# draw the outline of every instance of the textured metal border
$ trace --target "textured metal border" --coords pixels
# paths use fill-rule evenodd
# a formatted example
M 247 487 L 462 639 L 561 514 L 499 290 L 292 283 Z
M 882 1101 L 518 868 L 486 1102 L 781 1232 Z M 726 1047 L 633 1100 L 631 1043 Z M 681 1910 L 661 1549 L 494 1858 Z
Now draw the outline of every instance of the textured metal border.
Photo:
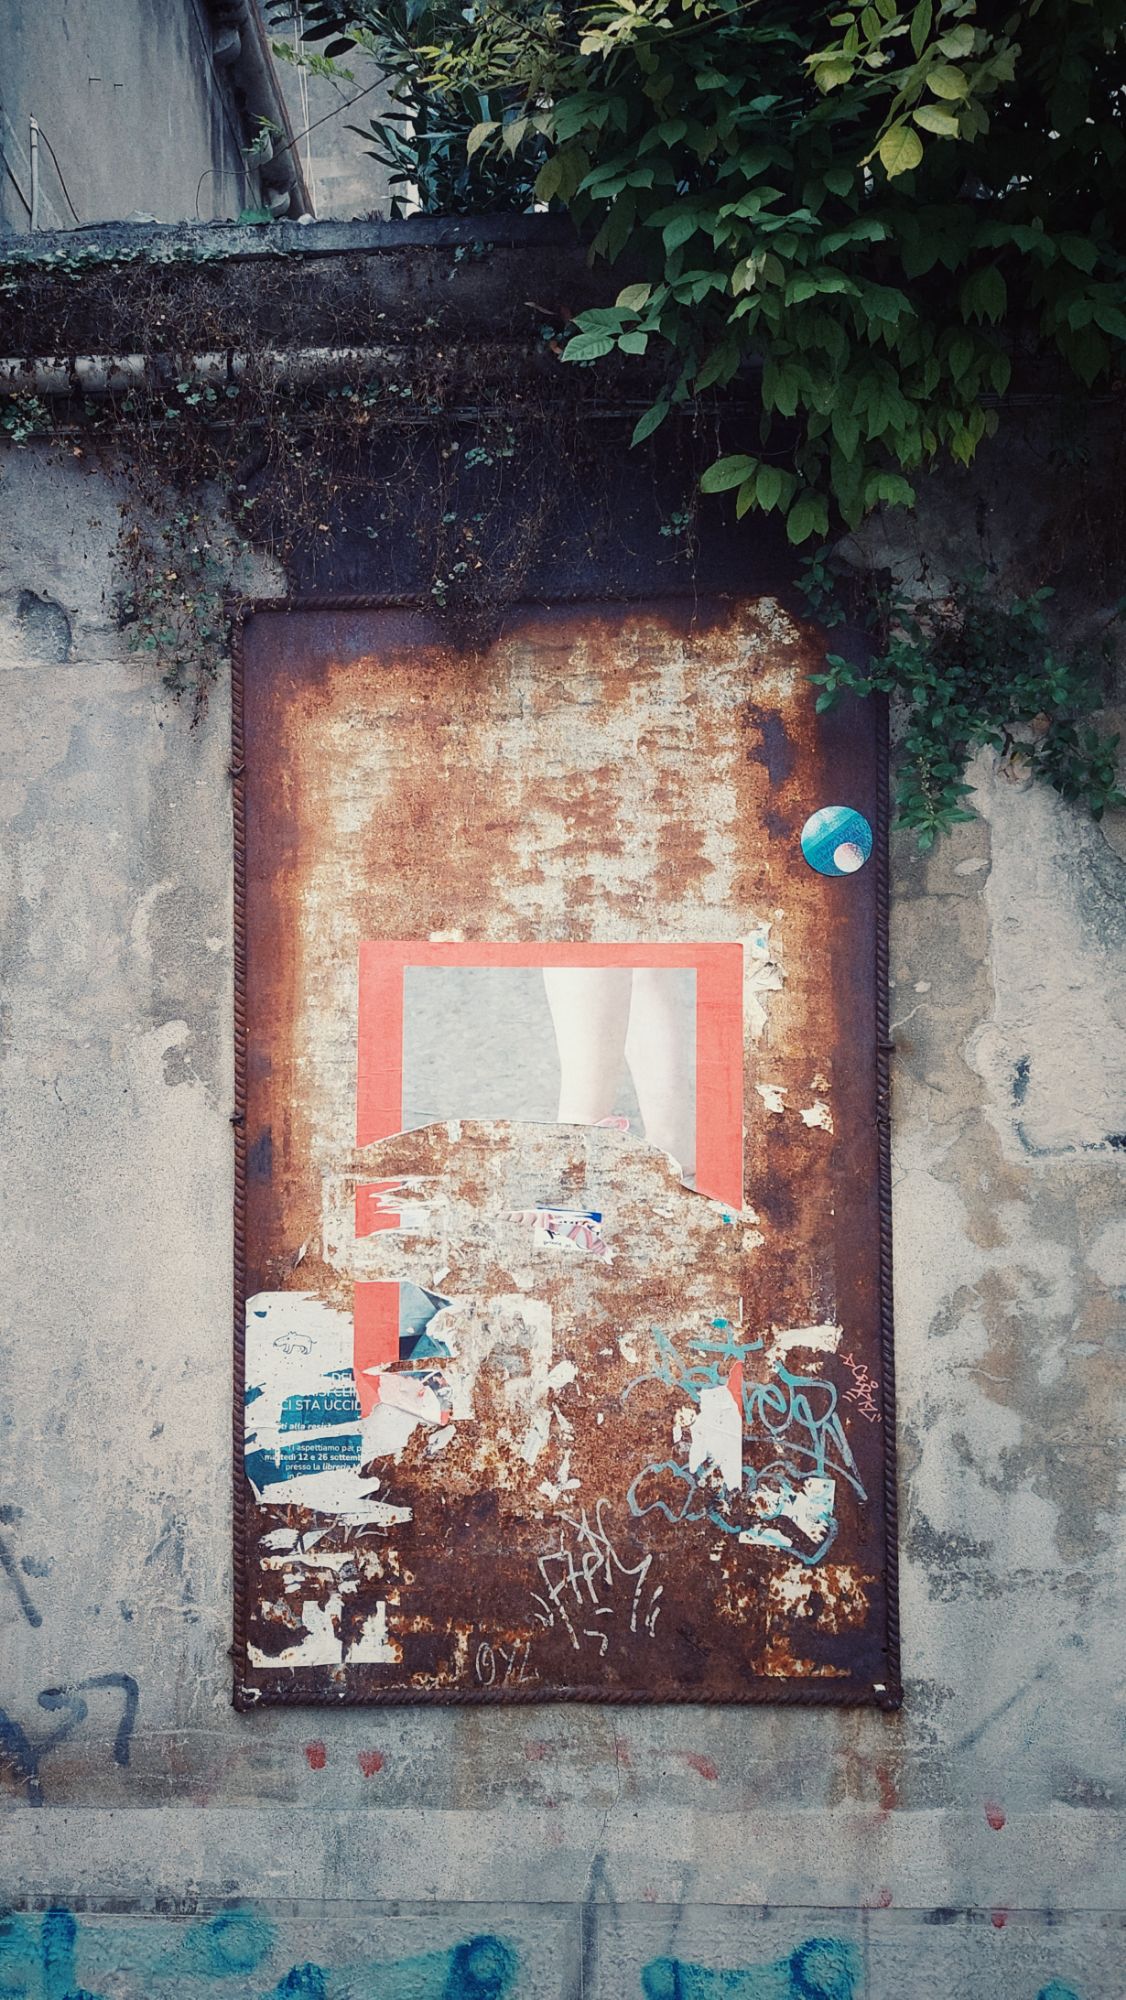
M 896 1709 L 903 1705 L 899 1589 L 896 1378 L 895 1371 L 891 1165 L 891 1058 L 895 1046 L 890 1037 L 889 939 L 890 896 L 890 720 L 887 699 L 880 696 L 877 723 L 877 775 L 875 989 L 876 1011 L 876 1108 L 878 1151 L 878 1296 L 884 1462 L 884 1573 L 886 1624 L 885 1641 L 888 1681 L 881 1707 Z
M 886 701 L 880 698 L 877 722 L 876 924 L 875 953 L 876 1116 L 878 1143 L 878 1282 L 884 1484 L 883 1501 L 886 1683 L 868 1692 L 840 1690 L 812 1682 L 759 1683 L 736 1696 L 675 1695 L 576 1687 L 563 1689 L 530 1687 L 366 1692 L 349 1689 L 312 1696 L 296 1688 L 266 1695 L 246 1683 L 247 1653 L 245 1606 L 247 1484 L 243 1468 L 243 1381 L 245 1357 L 246 1067 L 246 859 L 245 850 L 244 627 L 255 613 L 311 612 L 329 614 L 431 607 L 415 592 L 393 595 L 240 599 L 231 603 L 231 763 L 233 839 L 234 1103 L 231 1119 L 234 1149 L 232 1456 L 233 1586 L 232 1705 L 242 1713 L 273 1706 L 352 1707 L 540 1706 L 561 1703 L 619 1706 L 758 1706 L 873 1707 L 893 1712 L 902 1706 L 898 1572 L 898 1511 L 890 1149 L 889 941 L 890 865 L 889 721 Z M 550 603 L 585 602 L 624 603 L 620 593 L 590 590 L 553 594 Z M 709 599 L 737 594 L 707 591 Z M 647 601 L 658 601 L 661 593 L 647 592 Z M 683 598 L 683 588 L 667 595 Z

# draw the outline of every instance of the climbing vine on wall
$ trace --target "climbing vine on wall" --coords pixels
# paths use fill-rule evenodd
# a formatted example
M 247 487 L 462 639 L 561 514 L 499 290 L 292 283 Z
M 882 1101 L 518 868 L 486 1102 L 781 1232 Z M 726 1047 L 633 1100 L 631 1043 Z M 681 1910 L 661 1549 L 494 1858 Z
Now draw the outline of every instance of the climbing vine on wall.
M 1105 628 L 1098 643 L 1069 644 L 1052 633 L 1048 615 L 1053 591 L 1043 586 L 1027 597 L 1000 597 L 979 569 L 942 594 L 911 599 L 878 577 L 861 585 L 864 623 L 873 641 L 872 655 L 862 665 L 833 650 L 827 653 L 824 671 L 810 676 L 818 688 L 817 710 L 831 708 L 843 693 L 892 696 L 898 703 L 897 815 L 926 851 L 939 833 L 976 816 L 966 805 L 972 789 L 963 776 L 968 759 L 983 746 L 997 751 L 1005 769 L 1048 781 L 1065 799 L 1082 802 L 1098 821 L 1108 809 L 1126 805 L 1116 774 L 1119 739 L 1093 720 L 1104 696 L 1108 652 Z M 847 590 L 830 560 L 817 555 L 806 566 L 802 587 L 813 611 L 830 628 L 844 620 Z

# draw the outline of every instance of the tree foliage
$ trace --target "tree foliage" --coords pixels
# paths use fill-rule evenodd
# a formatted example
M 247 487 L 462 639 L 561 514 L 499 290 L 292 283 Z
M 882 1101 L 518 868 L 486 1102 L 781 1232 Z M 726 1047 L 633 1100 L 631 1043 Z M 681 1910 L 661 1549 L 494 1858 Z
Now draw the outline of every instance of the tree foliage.
M 563 361 L 591 369 L 612 356 L 643 357 L 654 398 L 635 426 L 635 442 L 653 435 L 673 410 L 756 373 L 760 414 L 754 447 L 723 455 L 702 473 L 705 491 L 732 494 L 736 513 L 776 512 L 793 544 L 817 544 L 880 507 L 913 506 L 919 477 L 943 462 L 967 467 L 1012 394 L 1118 398 L 1126 354 L 1126 0 L 838 0 L 816 7 L 789 0 L 454 0 L 311 0 L 306 29 L 334 60 L 361 44 L 391 76 L 391 121 L 372 120 L 373 148 L 423 209 L 567 208 L 597 259 L 624 265 L 615 302 L 578 313 Z M 977 583 L 942 604 L 877 609 L 878 654 L 863 672 L 830 655 L 821 681 L 823 706 L 843 690 L 898 693 L 906 717 L 899 814 L 925 845 L 965 813 L 964 763 L 977 745 L 990 743 L 1096 813 L 1124 802 L 1115 782 L 1115 743 L 1089 719 L 1101 700 L 1099 659 L 1050 644 L 1041 595 L 998 604 Z M 456 175 L 434 173 L 435 148 Z
M 396 0 L 349 10 L 318 0 L 306 29 L 339 57 L 359 41 L 393 71 L 402 144 L 397 171 L 411 180 L 412 115 L 462 160 L 458 199 L 471 206 L 550 204 L 569 208 L 597 256 L 630 266 L 614 304 L 581 313 L 563 358 L 587 366 L 615 353 L 666 359 L 667 373 L 638 431 L 649 435 L 676 404 L 724 387 L 749 365 L 760 369 L 762 418 L 758 450 L 722 459 L 704 476 L 706 488 L 734 491 L 737 510 L 779 510 L 794 543 L 825 535 L 836 518 L 853 527 L 876 505 L 911 505 L 918 473 L 944 458 L 968 465 L 1022 363 L 1089 391 L 1120 379 L 1126 343 L 1124 0 L 1029 0 L 1016 8 L 962 0 L 878 0 L 812 8 L 791 0 L 607 0 L 581 8 L 546 0 L 476 0 L 463 10 L 444 0 Z M 431 206 L 426 159 L 418 160 L 414 185 Z

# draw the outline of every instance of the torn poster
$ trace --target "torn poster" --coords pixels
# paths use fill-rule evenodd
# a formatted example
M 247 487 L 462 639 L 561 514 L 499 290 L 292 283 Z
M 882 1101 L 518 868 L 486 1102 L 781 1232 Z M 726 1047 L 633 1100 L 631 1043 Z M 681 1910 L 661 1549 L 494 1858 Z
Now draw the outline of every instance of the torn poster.
M 398 1134 L 454 1119 L 571 1124 L 631 1132 L 669 1157 L 685 1184 L 737 1210 L 742 1204 L 743 950 L 741 943 L 517 944 L 365 940 L 359 954 L 357 1145 L 362 1148 Z
M 352 1525 L 390 1526 L 410 1519 L 410 1510 L 376 1498 L 381 1480 L 361 1477 L 361 1465 L 371 1457 L 355 1383 L 351 1318 L 305 1293 L 256 1293 L 247 1301 L 245 1471 L 257 1500 L 345 1519 Z
M 513 1212 L 513 1219 L 532 1229 L 533 1246 L 538 1249 L 559 1249 L 565 1252 L 590 1255 L 605 1263 L 612 1263 L 614 1251 L 605 1241 L 601 1211 L 559 1208 L 535 1208 Z
M 241 671 L 239 1053 L 240 1324 L 246 1479 L 240 1485 L 236 1701 L 281 1701 L 893 1699 L 898 1679 L 885 1582 L 890 1474 L 877 985 L 881 866 L 855 868 L 847 882 L 806 865 L 800 831 L 821 798 L 844 798 L 879 827 L 878 727 L 863 703 L 818 717 L 808 681 L 824 643 L 772 601 L 519 609 L 473 667 L 420 612 L 281 608 L 248 618 Z

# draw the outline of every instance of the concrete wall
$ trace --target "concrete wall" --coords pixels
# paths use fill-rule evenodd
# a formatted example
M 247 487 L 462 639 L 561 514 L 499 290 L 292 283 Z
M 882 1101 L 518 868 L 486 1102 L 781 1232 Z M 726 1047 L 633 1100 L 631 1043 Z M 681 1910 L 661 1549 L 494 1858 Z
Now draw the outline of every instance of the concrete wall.
M 213 33 L 202 0 L 6 0 L 0 40 L 0 232 L 29 228 L 31 188 L 29 117 L 41 124 L 39 228 L 60 229 L 141 213 L 163 221 L 234 216 L 255 199 L 240 151 L 244 142 L 228 75 L 212 62 Z
M 0 463 L 7 537 L 0 551 L 4 855 L 4 1422 L 0 1615 L 6 1816 L 0 1894 L 20 1912 L 0 1929 L 0 1991 L 31 1996 L 358 1996 L 386 2000 L 513 1994 L 524 2000 L 901 2000 L 1123 2000 L 1122 1578 L 1115 1509 L 1126 1255 L 1123 1209 L 1123 864 L 1107 836 L 1044 792 L 1015 790 L 984 761 L 976 772 L 980 815 L 923 860 L 899 845 L 893 922 L 894 1136 L 906 1704 L 903 1712 L 553 1709 L 233 1713 L 229 1705 L 231 867 L 226 691 L 194 730 L 111 624 L 116 493 L 84 463 L 25 448 Z M 965 489 L 926 533 L 931 566 L 955 555 Z M 998 462 L 981 504 L 1003 510 L 1009 470 Z M 904 537 L 889 552 L 907 570 L 915 544 Z

